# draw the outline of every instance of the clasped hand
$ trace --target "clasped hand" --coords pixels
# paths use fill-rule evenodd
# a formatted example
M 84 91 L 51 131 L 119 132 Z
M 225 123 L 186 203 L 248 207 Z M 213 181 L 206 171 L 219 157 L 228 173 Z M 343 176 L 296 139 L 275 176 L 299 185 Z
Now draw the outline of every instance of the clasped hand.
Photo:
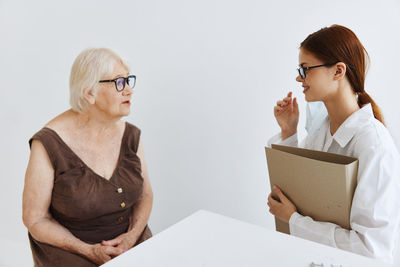
M 92 245 L 92 252 L 90 258 L 95 263 L 100 265 L 123 253 L 129 249 L 133 247 L 137 240 L 129 233 L 124 233 L 115 238 L 111 240 L 103 241 L 98 244 Z

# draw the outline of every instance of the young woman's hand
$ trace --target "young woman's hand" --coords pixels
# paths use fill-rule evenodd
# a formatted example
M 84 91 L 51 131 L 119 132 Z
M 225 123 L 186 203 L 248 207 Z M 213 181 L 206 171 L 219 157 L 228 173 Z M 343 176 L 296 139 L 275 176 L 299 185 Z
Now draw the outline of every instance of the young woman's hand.
M 292 99 L 292 92 L 288 92 L 288 96 L 277 102 L 277 104 L 274 108 L 274 115 L 281 129 L 282 140 L 283 140 L 291 136 L 297 132 L 297 127 L 299 119 L 299 110 L 296 98 Z
M 279 200 L 277 200 L 272 197 L 272 193 L 269 194 L 267 203 L 269 207 L 269 212 L 281 220 L 288 223 L 291 216 L 297 210 L 295 206 L 284 194 L 277 186 L 273 186 L 273 190 L 279 198 Z

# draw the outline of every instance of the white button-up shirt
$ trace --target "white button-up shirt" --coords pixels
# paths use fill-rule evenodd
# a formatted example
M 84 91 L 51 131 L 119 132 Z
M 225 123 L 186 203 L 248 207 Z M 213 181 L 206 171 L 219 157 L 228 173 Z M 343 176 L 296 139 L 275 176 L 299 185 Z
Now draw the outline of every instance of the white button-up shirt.
M 332 137 L 330 130 L 330 120 L 327 116 L 319 131 L 312 136 L 308 135 L 299 146 L 296 134 L 282 141 L 280 134 L 271 138 L 268 143 L 273 143 L 290 146 L 298 146 L 304 148 L 340 154 L 358 158 L 359 164 L 356 189 L 354 195 L 351 209 L 350 220 L 351 231 L 332 223 L 315 221 L 309 217 L 303 216 L 296 212 L 291 217 L 289 223 L 290 231 L 292 235 L 371 257 L 377 258 L 390 263 L 392 262 L 399 236 L 400 212 L 400 157 L 395 145 L 388 131 L 383 124 L 374 118 L 371 105 L 368 104 L 347 118 Z

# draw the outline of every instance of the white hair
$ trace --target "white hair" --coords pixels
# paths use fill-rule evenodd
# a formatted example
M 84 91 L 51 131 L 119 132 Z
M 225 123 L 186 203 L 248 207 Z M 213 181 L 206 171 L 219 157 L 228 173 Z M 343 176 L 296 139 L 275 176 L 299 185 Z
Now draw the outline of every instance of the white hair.
M 85 94 L 91 90 L 96 95 L 100 80 L 112 74 L 116 62 L 121 63 L 127 70 L 129 73 L 129 65 L 120 56 L 110 49 L 106 48 L 88 48 L 80 53 L 75 60 L 72 66 L 70 76 L 70 104 L 72 109 L 77 112 L 82 113 L 87 109 L 88 103 L 84 97 Z

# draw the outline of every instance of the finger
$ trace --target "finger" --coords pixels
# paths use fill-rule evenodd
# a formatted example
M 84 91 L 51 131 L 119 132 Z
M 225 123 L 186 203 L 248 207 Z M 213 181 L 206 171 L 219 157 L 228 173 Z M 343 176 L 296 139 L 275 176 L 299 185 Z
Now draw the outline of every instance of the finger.
M 123 253 L 127 251 L 129 248 L 130 250 L 130 246 L 129 245 L 125 243 L 122 243 L 120 244 L 116 247 L 122 249 Z
M 119 245 L 121 242 L 122 241 L 118 238 L 116 238 L 111 240 L 105 241 L 104 240 L 100 243 L 103 245 L 110 246 L 114 246 L 112 247 Z
M 280 204 L 278 200 L 277 202 L 277 200 L 273 198 L 272 193 L 271 193 L 268 198 L 268 202 L 271 204 L 269 205 L 270 207 L 275 206 Z
M 271 203 L 270 205 L 269 199 L 271 195 L 271 193 L 270 193 L 267 198 L 267 204 L 270 208 Z
M 297 100 L 296 96 L 293 100 L 293 110 L 297 115 L 299 113 L 298 102 L 297 104 Z
M 290 103 L 292 99 L 291 97 L 286 97 L 281 101 L 287 102 L 285 103 Z
M 105 252 L 107 255 L 112 256 L 117 256 L 123 253 L 124 252 L 123 249 L 117 247 L 109 246 L 107 248 L 106 246 Z
M 292 96 L 292 92 L 290 91 L 287 96 L 287 97 L 291 97 Z
M 273 188 L 275 193 L 276 193 L 281 201 L 282 202 L 286 201 L 287 199 L 286 197 L 280 189 L 279 187 L 275 186 Z
M 283 107 L 287 105 L 288 105 L 288 101 L 282 100 L 281 101 L 277 101 L 277 106 Z
M 287 105 L 283 104 L 285 105 L 278 105 L 274 107 L 278 107 L 278 109 L 276 109 L 276 111 L 282 113 L 280 112 L 284 112 L 290 109 L 291 108 L 290 105 L 286 104 Z
M 269 213 L 272 213 L 270 214 L 275 215 L 273 210 L 270 208 L 269 211 Z

